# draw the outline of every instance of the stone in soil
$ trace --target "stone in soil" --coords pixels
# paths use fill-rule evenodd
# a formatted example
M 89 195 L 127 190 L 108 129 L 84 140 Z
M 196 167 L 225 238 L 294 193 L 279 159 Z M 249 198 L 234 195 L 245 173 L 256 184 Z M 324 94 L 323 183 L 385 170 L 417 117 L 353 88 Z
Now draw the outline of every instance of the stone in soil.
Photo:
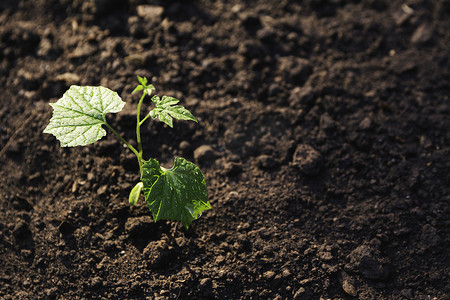
M 173 252 L 173 247 L 169 245 L 165 239 L 160 239 L 162 240 L 152 241 L 146 246 L 143 251 L 143 255 L 146 260 L 151 267 L 166 267 L 170 262 Z
M 306 144 L 299 144 L 296 148 L 291 165 L 297 168 L 301 171 L 306 175 L 317 175 L 321 171 L 322 167 L 322 159 L 320 153 L 311 146 Z
M 194 157 L 195 161 L 199 163 L 199 164 L 211 162 L 216 161 L 214 160 L 219 157 L 217 153 L 211 146 L 207 145 L 202 145 L 194 150 Z
M 380 252 L 378 245 L 378 243 L 370 243 L 368 244 L 364 244 L 359 246 L 351 252 L 348 256 L 349 262 L 345 266 L 346 270 L 356 273 L 367 279 L 374 280 L 378 280 L 382 281 L 387 279 L 390 274 L 390 265 L 387 258 L 383 257 Z

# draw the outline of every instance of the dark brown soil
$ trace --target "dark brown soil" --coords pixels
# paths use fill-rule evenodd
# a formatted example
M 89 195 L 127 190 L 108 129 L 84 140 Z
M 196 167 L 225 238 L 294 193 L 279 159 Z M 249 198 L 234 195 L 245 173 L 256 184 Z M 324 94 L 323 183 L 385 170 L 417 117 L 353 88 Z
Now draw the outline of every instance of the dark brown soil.
M 0 299 L 433 299 L 450 299 L 450 183 L 450 1 L 405 0 L 323 1 L 221 1 L 63 0 L 1 0 L 0 7 Z M 112 134 L 87 147 L 61 148 L 55 138 L 42 132 L 51 117 L 50 102 L 56 102 L 70 85 L 102 85 L 117 91 L 128 104 L 120 114 L 107 116 L 112 125 L 129 139 L 134 139 L 135 111 L 139 96 L 130 94 L 137 84 L 136 75 L 150 77 L 159 93 L 176 97 L 199 118 L 199 124 L 177 121 L 173 130 L 158 122 L 150 122 L 143 130 L 145 153 L 169 167 L 175 156 L 183 156 L 198 163 L 206 177 L 211 208 L 186 231 L 181 223 L 166 221 L 154 223 L 144 201 L 130 208 L 126 197 L 139 178 L 137 160 Z

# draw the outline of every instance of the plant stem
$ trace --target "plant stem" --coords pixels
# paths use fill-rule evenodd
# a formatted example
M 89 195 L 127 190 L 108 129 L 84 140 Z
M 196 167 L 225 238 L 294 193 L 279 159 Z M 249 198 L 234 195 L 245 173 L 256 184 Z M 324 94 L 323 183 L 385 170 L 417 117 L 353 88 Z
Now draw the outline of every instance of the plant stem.
M 146 119 L 150 117 L 150 114 L 148 114 L 144 117 L 145 118 L 140 121 L 140 125 L 141 125 L 146 121 L 144 120 L 148 120 Z
M 143 100 L 147 94 L 145 90 L 144 91 L 139 101 L 137 109 L 137 113 L 136 134 L 136 138 L 138 146 L 138 150 L 135 148 L 129 143 L 116 131 L 105 121 L 105 126 L 111 130 L 113 134 L 117 136 L 136 156 L 137 157 L 141 175 L 142 177 L 142 166 L 144 161 L 143 160 L 142 156 L 143 152 L 140 133 L 140 127 L 144 121 L 148 118 L 148 114 L 141 122 L 140 117 L 140 113 L 141 107 Z
M 142 158 L 142 152 L 139 152 L 129 143 L 116 131 L 105 121 L 104 125 L 126 145 L 136 156 L 138 160 L 138 162 L 141 173 L 142 175 L 142 163 L 143 165 Z
M 141 105 L 146 95 L 146 92 L 144 91 L 139 101 L 137 109 L 137 115 L 136 132 L 136 136 L 138 147 L 139 153 L 142 159 L 142 152 L 143 152 L 141 140 L 140 131 L 141 122 L 140 121 L 140 115 Z

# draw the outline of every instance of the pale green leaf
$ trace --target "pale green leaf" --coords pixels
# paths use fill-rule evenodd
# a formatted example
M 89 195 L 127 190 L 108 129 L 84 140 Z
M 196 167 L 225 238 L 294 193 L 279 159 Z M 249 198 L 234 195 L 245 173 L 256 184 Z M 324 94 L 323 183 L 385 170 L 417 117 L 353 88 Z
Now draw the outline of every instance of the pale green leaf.
M 186 109 L 182 106 L 178 105 L 179 106 L 174 106 L 169 109 L 167 109 L 168 114 L 170 114 L 173 118 L 181 120 L 191 120 L 197 122 L 197 121 L 193 115 Z
M 148 85 L 144 86 L 144 90 L 147 95 L 151 95 L 152 93 L 155 89 L 155 87 L 154 86 L 150 84 L 151 85 Z
M 141 182 L 140 182 L 135 185 L 135 186 L 131 191 L 129 195 L 129 204 L 133 206 L 138 202 L 139 198 L 140 195 L 143 187 L 143 183 Z
M 159 111 L 157 114 L 158 117 L 161 122 L 163 122 L 169 126 L 173 128 L 173 122 L 172 117 L 171 117 L 164 111 Z
M 147 85 L 148 80 L 146 79 L 148 78 L 144 77 L 137 76 L 137 78 L 140 84 L 133 90 L 132 94 L 143 90 L 143 93 L 147 95 L 151 95 L 152 91 L 156 90 L 155 89 L 155 87 L 151 84 Z
M 131 94 L 135 94 L 135 93 L 140 91 L 144 89 L 144 86 L 140 85 L 138 85 L 132 92 Z
M 154 119 L 157 118 L 162 122 L 163 122 L 173 128 L 173 123 L 172 118 L 180 120 L 189 120 L 197 122 L 196 118 L 190 113 L 187 109 L 180 105 L 176 105 L 179 101 L 178 99 L 171 97 L 167 96 L 163 96 L 162 99 L 155 95 L 151 98 L 155 105 L 154 109 L 150 112 L 150 116 Z
M 143 77 L 137 76 L 139 83 L 141 83 L 142 86 L 146 86 L 146 85 L 148 81 L 146 77 Z
M 150 99 L 156 104 L 154 105 L 158 105 L 160 102 L 160 97 L 156 95 L 155 95 Z
M 167 107 L 168 106 L 174 105 L 178 103 L 179 101 L 178 99 L 171 97 L 167 96 L 163 96 L 159 104 L 159 105 Z
M 137 76 L 137 78 L 140 84 L 133 90 L 132 94 L 134 94 L 136 92 L 143 90 L 145 94 L 150 95 L 151 95 L 152 91 L 156 90 L 155 89 L 155 87 L 151 84 L 147 85 L 148 80 L 146 79 L 148 78 L 144 77 Z
M 44 133 L 53 134 L 61 143 L 61 147 L 66 147 L 81 146 L 91 144 L 105 136 L 107 132 L 100 126 L 106 123 L 105 114 L 120 112 L 125 104 L 117 94 L 109 89 L 101 86 L 96 87 L 90 86 L 71 86 L 56 103 L 50 104 L 54 109 L 52 117 L 47 127 L 45 128 Z
M 158 111 L 155 109 L 153 109 L 149 114 L 152 119 L 153 119 L 157 118 L 158 114 Z
M 161 168 L 159 164 L 155 159 L 151 159 L 143 164 L 141 181 L 143 182 L 143 189 L 146 201 L 153 215 L 155 221 L 163 219 L 181 221 L 187 229 L 192 221 L 197 219 L 201 215 L 204 210 L 210 209 L 210 204 L 208 200 L 206 186 L 204 177 L 199 168 L 194 164 L 182 158 L 176 158 L 173 167 L 169 170 Z

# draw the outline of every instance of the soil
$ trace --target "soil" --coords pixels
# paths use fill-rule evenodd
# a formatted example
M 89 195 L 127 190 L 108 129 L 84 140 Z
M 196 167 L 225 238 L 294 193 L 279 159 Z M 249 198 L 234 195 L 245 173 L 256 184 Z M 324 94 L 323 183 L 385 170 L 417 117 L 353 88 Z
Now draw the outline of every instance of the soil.
M 0 8 L 0 299 L 450 299 L 450 205 L 450 99 L 450 0 L 360 1 L 257 1 L 27 0 L 2 0 Z M 144 200 L 135 207 L 128 206 L 128 192 L 140 180 L 137 160 L 111 133 L 93 145 L 63 149 L 52 135 L 42 133 L 53 112 L 48 103 L 57 101 L 70 85 L 103 85 L 118 92 L 127 104 L 122 112 L 108 115 L 108 120 L 115 129 L 133 141 L 138 95 L 130 95 L 137 83 L 136 75 L 149 77 L 157 89 L 157 94 L 177 97 L 198 118 L 200 123 L 177 121 L 172 129 L 154 120 L 143 127 L 144 153 L 169 167 L 177 155 L 197 163 L 205 175 L 211 207 L 186 230 L 180 222 L 164 221 L 154 222 Z

